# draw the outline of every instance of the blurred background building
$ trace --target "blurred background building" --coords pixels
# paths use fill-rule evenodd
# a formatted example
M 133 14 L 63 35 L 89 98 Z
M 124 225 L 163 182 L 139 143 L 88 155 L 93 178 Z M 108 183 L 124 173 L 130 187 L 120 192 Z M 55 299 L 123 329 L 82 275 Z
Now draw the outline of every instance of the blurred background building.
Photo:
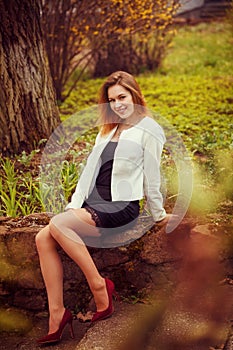
M 226 11 L 230 6 L 231 0 L 180 0 L 181 6 L 179 10 L 178 11 L 178 17 L 183 17 L 187 19 L 211 19 L 225 16 L 226 12 Z

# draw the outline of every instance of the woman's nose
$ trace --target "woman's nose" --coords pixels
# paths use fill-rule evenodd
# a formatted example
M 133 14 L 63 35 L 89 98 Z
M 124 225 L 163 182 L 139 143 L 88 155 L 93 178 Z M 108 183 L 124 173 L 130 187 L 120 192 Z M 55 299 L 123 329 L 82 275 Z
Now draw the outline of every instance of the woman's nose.
M 119 107 L 121 104 L 122 103 L 118 100 L 116 100 L 115 103 L 115 107 Z

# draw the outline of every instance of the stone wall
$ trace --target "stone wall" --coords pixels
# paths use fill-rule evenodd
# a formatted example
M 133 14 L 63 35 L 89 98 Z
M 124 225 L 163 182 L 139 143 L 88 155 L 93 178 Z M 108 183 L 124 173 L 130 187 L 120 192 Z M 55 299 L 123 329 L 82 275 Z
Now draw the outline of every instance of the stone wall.
M 162 226 L 151 227 L 151 223 L 146 219 L 142 217 L 134 229 L 114 238 L 115 240 L 124 239 L 124 245 L 113 248 L 89 248 L 97 267 L 103 275 L 114 280 L 117 290 L 121 290 L 121 295 L 127 297 L 141 295 L 145 291 L 168 288 L 176 282 L 180 264 L 182 260 L 186 245 L 197 233 L 196 224 L 191 220 L 186 219 L 170 234 L 166 234 Z M 0 299 L 3 304 L 21 308 L 36 312 L 47 309 L 47 300 L 44 285 L 41 274 L 34 239 L 37 232 L 49 222 L 51 216 L 43 214 L 34 214 L 18 219 L 0 217 Z M 87 307 L 92 297 L 83 274 L 73 261 L 61 250 L 60 252 L 64 266 L 64 286 L 65 304 L 72 309 Z M 140 230 L 144 232 L 148 225 L 148 231 L 140 238 Z M 209 239 L 208 235 L 201 233 Z

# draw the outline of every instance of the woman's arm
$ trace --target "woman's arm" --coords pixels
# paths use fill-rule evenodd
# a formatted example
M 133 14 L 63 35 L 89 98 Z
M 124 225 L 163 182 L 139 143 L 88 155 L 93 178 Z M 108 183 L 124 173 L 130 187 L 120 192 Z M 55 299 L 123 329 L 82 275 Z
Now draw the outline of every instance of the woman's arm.
M 92 166 L 93 162 L 94 164 L 93 157 L 93 149 L 98 146 L 99 142 L 100 144 L 101 138 L 100 133 L 98 133 L 96 137 L 94 146 L 92 150 L 87 159 L 86 165 L 85 166 L 80 175 L 80 177 L 75 189 L 74 193 L 73 193 L 70 201 L 66 207 L 65 210 L 72 208 L 80 208 L 82 205 L 86 197 L 86 191 L 90 184 L 88 180 L 93 173 L 94 173 L 94 169 Z
M 146 131 L 144 139 L 144 191 L 147 201 L 147 205 L 152 215 L 155 222 L 163 220 L 166 216 L 166 212 L 163 206 L 163 198 L 160 189 L 161 183 L 160 166 L 161 156 L 165 139 L 162 129 L 158 126 L 159 128 L 153 135 L 151 131 Z

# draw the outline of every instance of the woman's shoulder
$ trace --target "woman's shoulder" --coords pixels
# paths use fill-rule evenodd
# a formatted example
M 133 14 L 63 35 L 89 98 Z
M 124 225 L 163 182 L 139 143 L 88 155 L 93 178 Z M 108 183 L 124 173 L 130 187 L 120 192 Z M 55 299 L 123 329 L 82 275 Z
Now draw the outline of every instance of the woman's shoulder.
M 153 135 L 158 137 L 163 141 L 165 141 L 165 137 L 163 129 L 159 123 L 156 120 L 149 116 L 147 116 L 143 118 L 140 124 L 140 125 L 146 133 L 146 134 Z
M 162 127 L 160 125 L 153 117 L 149 116 L 145 116 L 141 121 L 142 126 L 146 129 L 153 129 L 155 130 L 162 129 Z

